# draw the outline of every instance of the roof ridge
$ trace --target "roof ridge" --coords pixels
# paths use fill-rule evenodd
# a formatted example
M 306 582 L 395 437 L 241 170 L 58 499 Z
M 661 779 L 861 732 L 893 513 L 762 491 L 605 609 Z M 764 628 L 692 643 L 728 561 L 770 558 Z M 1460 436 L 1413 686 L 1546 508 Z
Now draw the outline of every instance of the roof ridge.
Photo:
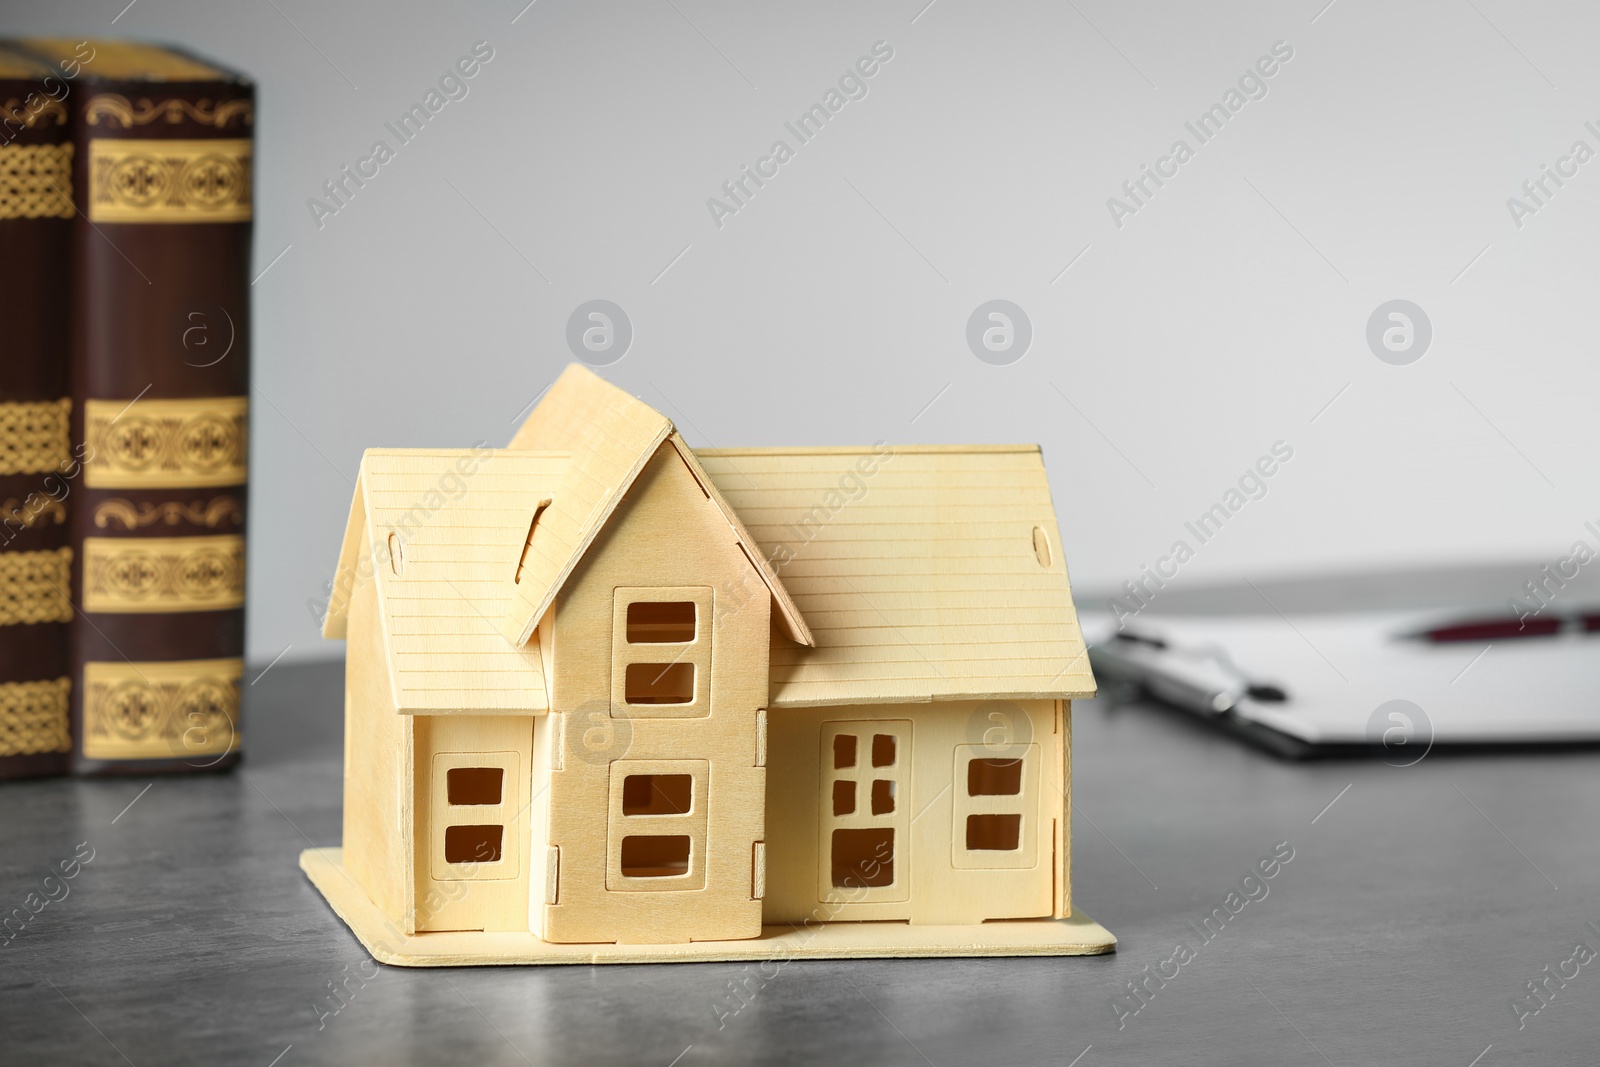
M 875 451 L 886 442 L 880 442 L 867 445 L 825 446 L 755 446 L 720 448 L 694 448 L 694 453 L 699 456 L 778 455 L 847 455 Z M 914 445 L 894 444 L 890 446 L 896 454 L 1024 454 L 1042 452 L 1041 445 L 1019 443 L 1015 444 L 934 444 Z
M 577 362 L 570 364 L 552 384 L 513 435 L 512 442 L 568 444 L 569 463 L 550 502 L 563 501 L 539 521 L 558 524 L 556 542 L 563 545 L 559 559 L 541 555 L 524 570 L 522 580 L 512 591 L 499 628 L 502 635 L 515 646 L 525 644 L 563 586 L 620 505 L 626 493 L 664 443 L 670 442 L 727 520 L 776 602 L 786 627 L 797 642 L 810 645 L 812 639 L 797 609 L 730 505 L 720 495 L 667 416 Z

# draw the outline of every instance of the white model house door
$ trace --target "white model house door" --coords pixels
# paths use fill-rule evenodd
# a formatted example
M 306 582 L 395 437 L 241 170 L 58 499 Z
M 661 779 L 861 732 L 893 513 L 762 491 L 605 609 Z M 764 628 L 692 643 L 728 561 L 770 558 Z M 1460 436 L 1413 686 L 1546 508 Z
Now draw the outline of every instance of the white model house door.
M 818 871 L 819 901 L 881 902 L 910 900 L 909 807 L 911 802 L 912 724 L 909 720 L 825 721 L 821 730 Z

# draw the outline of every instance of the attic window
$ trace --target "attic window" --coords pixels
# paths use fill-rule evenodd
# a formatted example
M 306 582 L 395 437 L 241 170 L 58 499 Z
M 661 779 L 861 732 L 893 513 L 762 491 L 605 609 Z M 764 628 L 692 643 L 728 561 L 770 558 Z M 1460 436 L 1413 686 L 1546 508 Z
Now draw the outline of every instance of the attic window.
M 626 640 L 630 643 L 686 643 L 696 640 L 696 604 L 691 601 L 672 602 L 636 602 L 628 604 L 626 620 Z
M 390 566 L 392 573 L 403 576 L 405 563 L 403 541 L 397 532 L 391 531 L 387 537 L 387 546 Z
M 520 584 L 538 523 L 545 510 L 551 503 L 551 499 L 543 499 L 536 506 L 531 519 L 514 577 L 514 584 Z
M 1032 545 L 1037 561 L 1042 567 L 1049 568 L 1051 564 L 1051 552 L 1049 539 L 1044 529 L 1039 526 L 1034 526 L 1032 533 Z

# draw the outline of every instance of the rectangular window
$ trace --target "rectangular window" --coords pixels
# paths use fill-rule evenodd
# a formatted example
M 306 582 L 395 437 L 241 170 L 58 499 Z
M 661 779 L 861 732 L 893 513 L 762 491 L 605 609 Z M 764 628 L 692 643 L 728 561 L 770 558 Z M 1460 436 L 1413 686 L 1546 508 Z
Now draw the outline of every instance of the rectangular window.
M 893 780 L 877 779 L 872 782 L 871 805 L 871 814 L 876 815 L 881 815 L 893 813 L 895 809 L 896 782 Z
M 695 699 L 695 667 L 693 663 L 632 663 L 627 665 L 625 676 L 625 702 L 630 705 L 687 704 Z
M 905 720 L 841 720 L 824 722 L 819 740 L 822 771 L 818 840 L 818 900 L 858 902 L 909 900 L 909 814 L 912 722 Z
M 1040 828 L 1039 801 L 1040 747 L 1036 744 L 1000 746 L 956 745 L 954 766 L 955 790 L 952 831 L 952 865 L 958 869 L 1026 869 L 1036 866 Z
M 629 643 L 684 643 L 693 641 L 696 636 L 697 606 L 691 601 L 672 601 L 630 603 L 627 608 L 626 638 Z
M 447 770 L 447 792 L 449 805 L 496 805 L 501 802 L 504 774 L 503 769 L 498 767 L 458 767 Z
M 482 863 L 495 863 L 501 859 L 501 847 L 504 827 L 499 824 L 468 824 L 450 826 L 445 829 L 444 848 L 446 862 L 453 864 Z
M 709 762 L 705 760 L 621 760 L 610 762 L 605 884 L 608 891 L 680 891 L 701 889 L 705 886 L 708 812 Z
M 831 845 L 831 880 L 834 887 L 849 889 L 877 889 L 892 886 L 894 881 L 894 829 L 885 827 L 833 830 Z
M 715 592 L 710 587 L 619 587 L 613 590 L 613 625 L 611 651 L 611 716 L 615 718 L 701 718 L 710 714 Z
M 966 849 L 976 851 L 1013 851 L 1019 848 L 1021 814 L 976 814 L 968 816 L 966 827 Z
M 1021 759 L 1003 759 L 983 758 L 968 760 L 967 789 L 969 796 L 991 796 L 1016 795 L 1021 792 L 1022 764 Z
M 627 816 L 656 815 L 679 815 L 688 813 L 692 807 L 693 793 L 693 777 L 687 774 L 636 774 L 624 776 L 622 813 Z
M 436 752 L 431 762 L 431 783 L 423 782 L 430 794 L 428 818 L 430 843 L 427 872 L 432 879 L 482 881 L 515 878 L 520 871 L 519 849 L 514 835 L 519 813 L 517 781 L 523 763 L 515 751 L 493 752 Z
M 691 838 L 686 835 L 666 836 L 628 836 L 623 839 L 620 860 L 621 873 L 627 878 L 665 878 L 686 876 L 689 870 L 691 851 Z

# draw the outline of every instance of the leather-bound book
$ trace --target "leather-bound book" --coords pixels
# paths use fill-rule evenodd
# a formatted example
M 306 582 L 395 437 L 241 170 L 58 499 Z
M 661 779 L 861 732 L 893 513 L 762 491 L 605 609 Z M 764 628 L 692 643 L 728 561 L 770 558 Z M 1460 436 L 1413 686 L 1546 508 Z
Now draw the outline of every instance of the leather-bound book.
M 74 471 L 70 446 L 67 359 L 70 274 L 68 252 L 74 208 L 70 197 L 73 154 L 64 83 L 50 65 L 0 44 L 0 306 L 6 309 L 0 328 L 0 778 L 61 774 L 70 754 L 68 634 L 73 612 L 70 599 L 72 566 L 68 522 L 70 476 Z
M 254 87 L 238 74 L 167 47 L 93 40 L 94 58 L 84 63 L 69 98 L 75 157 L 73 244 L 72 383 L 74 442 L 84 449 L 83 472 L 68 509 L 78 584 L 72 640 L 73 771 L 82 774 L 151 774 L 227 767 L 238 760 L 244 644 L 245 540 Z M 34 54 L 58 54 L 70 41 L 32 41 Z

